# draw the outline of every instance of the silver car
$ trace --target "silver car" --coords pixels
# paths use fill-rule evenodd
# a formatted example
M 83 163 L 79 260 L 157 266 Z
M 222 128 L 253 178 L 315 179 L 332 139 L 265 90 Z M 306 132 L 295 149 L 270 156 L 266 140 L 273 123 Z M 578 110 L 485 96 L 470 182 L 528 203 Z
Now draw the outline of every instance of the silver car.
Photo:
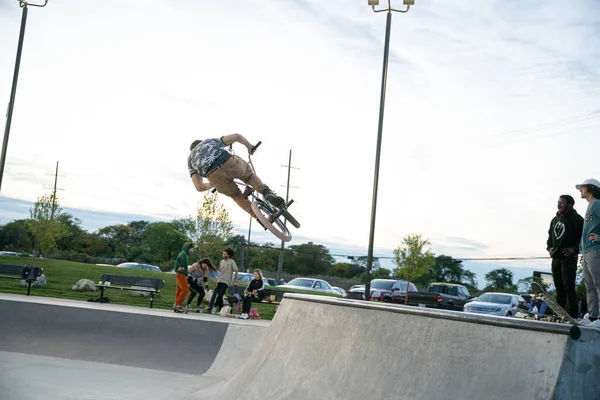
M 489 292 L 490 293 L 485 293 L 469 302 L 464 305 L 463 310 L 465 312 L 501 316 L 513 316 L 520 312 L 526 311 L 526 301 L 521 296 L 512 294 L 503 293 Z
M 156 266 L 145 264 L 130 262 L 125 262 L 127 263 L 122 263 L 116 266 L 119 268 L 139 269 L 144 270 L 156 272 L 161 272 L 160 268 Z
M 339 295 L 339 293 L 334 290 L 329 283 L 325 281 L 320 279 L 306 278 L 294 278 L 286 284 L 279 286 L 283 289 L 288 288 L 319 292 L 332 294 Z

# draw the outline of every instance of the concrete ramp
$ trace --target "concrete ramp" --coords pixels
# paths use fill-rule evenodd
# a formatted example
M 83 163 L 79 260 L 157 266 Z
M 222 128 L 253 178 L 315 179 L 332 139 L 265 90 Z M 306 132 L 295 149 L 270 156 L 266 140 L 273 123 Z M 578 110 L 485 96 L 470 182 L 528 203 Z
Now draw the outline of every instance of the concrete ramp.
M 0 400 L 74 399 L 176 399 L 202 392 L 215 392 L 242 367 L 254 351 L 253 344 L 259 342 L 269 326 L 269 321 L 243 321 L 217 316 L 198 314 L 183 315 L 164 310 L 13 295 L 0 294 Z
M 220 399 L 379 399 L 420 400 L 443 399 L 478 400 L 543 400 L 554 399 L 585 400 L 600 399 L 600 330 L 572 328 L 566 325 L 425 309 L 312 296 L 286 294 L 273 322 L 262 343 L 245 368 L 226 384 Z

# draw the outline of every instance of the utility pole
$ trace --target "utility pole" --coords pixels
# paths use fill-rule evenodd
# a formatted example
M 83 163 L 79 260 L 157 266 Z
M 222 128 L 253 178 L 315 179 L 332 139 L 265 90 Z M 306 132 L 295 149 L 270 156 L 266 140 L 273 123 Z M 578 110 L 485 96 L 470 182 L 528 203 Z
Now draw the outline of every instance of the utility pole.
M 291 163 L 292 151 L 290 148 L 289 154 L 289 158 L 288 165 L 282 165 L 282 167 L 287 167 L 288 171 L 287 179 L 286 192 L 286 205 L 289 201 L 290 177 L 292 168 L 297 169 L 300 168 L 292 167 Z M 277 272 L 276 278 L 279 282 L 280 279 L 283 265 L 284 251 L 285 243 L 282 239 L 281 244 Z M 287 221 L 288 220 L 284 219 L 284 225 L 287 226 Z
M 6 116 L 6 122 L 2 147 L 0 155 L 0 188 L 1 186 L 5 165 L 10 131 L 15 101 L 18 80 L 23 44 L 28 12 L 28 6 L 41 7 L 45 7 L 48 1 L 49 0 L 45 0 L 43 4 L 33 4 L 23 0 L 19 0 L 19 4 L 22 9 L 22 14 L 17 51 L 10 96 Z
M 55 174 L 45 174 L 50 176 L 54 175 L 54 185 L 52 195 L 52 203 L 51 216 L 50 220 L 53 221 L 54 216 L 56 208 L 56 201 L 57 197 L 56 194 L 57 190 L 65 190 L 63 189 L 57 188 L 58 171 L 58 167 L 59 163 L 57 160 L 56 165 Z M 64 174 L 59 176 L 64 177 Z M 44 188 L 48 189 L 50 188 L 46 187 Z
M 250 215 L 249 222 L 248 236 L 247 245 L 247 252 L 246 263 L 245 268 L 246 266 L 246 271 L 249 271 L 250 265 L 250 246 L 251 230 L 253 217 L 251 216 Z

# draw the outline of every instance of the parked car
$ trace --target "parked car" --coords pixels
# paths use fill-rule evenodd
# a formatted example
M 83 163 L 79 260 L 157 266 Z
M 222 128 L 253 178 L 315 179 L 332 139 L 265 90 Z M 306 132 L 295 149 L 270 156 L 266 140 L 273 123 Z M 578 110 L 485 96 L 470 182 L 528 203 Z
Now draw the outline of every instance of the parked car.
M 505 316 L 514 316 L 518 312 L 528 312 L 525 299 L 519 295 L 503 293 L 487 292 L 472 301 L 464 305 L 464 311 L 466 312 L 490 315 Z
M 144 270 L 156 272 L 161 272 L 160 268 L 156 266 L 145 264 L 129 262 L 125 262 L 127 263 L 122 263 L 116 266 L 119 268 L 139 269 Z
M 463 285 L 447 283 L 431 283 L 426 292 L 419 292 L 411 293 L 409 290 L 407 305 L 432 308 L 462 311 L 465 304 L 468 300 L 472 298 L 467 288 Z
M 392 302 L 392 288 L 398 280 L 392 279 L 373 279 L 370 284 L 370 295 L 368 300 L 380 301 L 385 302 Z M 355 288 L 351 288 L 349 292 L 354 293 L 360 293 L 365 294 L 365 285 L 360 286 Z
M 418 292 L 417 287 L 411 282 L 404 280 L 399 280 L 392 286 L 391 293 L 392 291 L 391 298 L 392 303 L 404 304 L 405 303 L 407 287 L 408 287 L 409 297 L 410 298 L 412 292 Z
M 0 251 L 0 256 L 19 256 L 19 253 L 10 251 Z
M 346 295 L 346 291 L 343 288 L 334 286 L 331 288 L 340 294 L 341 296 L 345 296 Z
M 271 278 L 266 278 L 265 276 L 264 281 L 265 285 L 270 286 L 279 286 L 279 282 L 275 279 Z
M 296 289 L 326 293 L 338 295 L 338 293 L 333 289 L 329 283 L 325 281 L 320 279 L 306 278 L 294 278 L 286 284 L 281 286 L 282 289 L 290 288 L 292 289 Z
M 254 279 L 254 277 L 253 273 L 250 273 L 238 272 L 238 276 L 237 280 L 238 282 L 242 282 L 248 284 Z M 233 276 L 232 274 L 232 282 L 233 280 L 234 274 Z

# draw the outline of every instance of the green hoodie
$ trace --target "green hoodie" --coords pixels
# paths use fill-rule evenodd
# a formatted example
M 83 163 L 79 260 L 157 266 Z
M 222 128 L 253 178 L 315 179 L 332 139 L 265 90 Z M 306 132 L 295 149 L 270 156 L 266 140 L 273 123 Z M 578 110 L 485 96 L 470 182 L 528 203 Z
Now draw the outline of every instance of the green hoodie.
M 182 250 L 177 257 L 176 261 L 175 262 L 175 272 L 178 273 L 184 274 L 186 277 L 188 274 L 188 256 L 190 252 L 189 249 L 193 246 L 189 243 L 187 243 L 182 246 Z M 180 267 L 184 268 L 182 269 L 184 270 L 179 270 Z

